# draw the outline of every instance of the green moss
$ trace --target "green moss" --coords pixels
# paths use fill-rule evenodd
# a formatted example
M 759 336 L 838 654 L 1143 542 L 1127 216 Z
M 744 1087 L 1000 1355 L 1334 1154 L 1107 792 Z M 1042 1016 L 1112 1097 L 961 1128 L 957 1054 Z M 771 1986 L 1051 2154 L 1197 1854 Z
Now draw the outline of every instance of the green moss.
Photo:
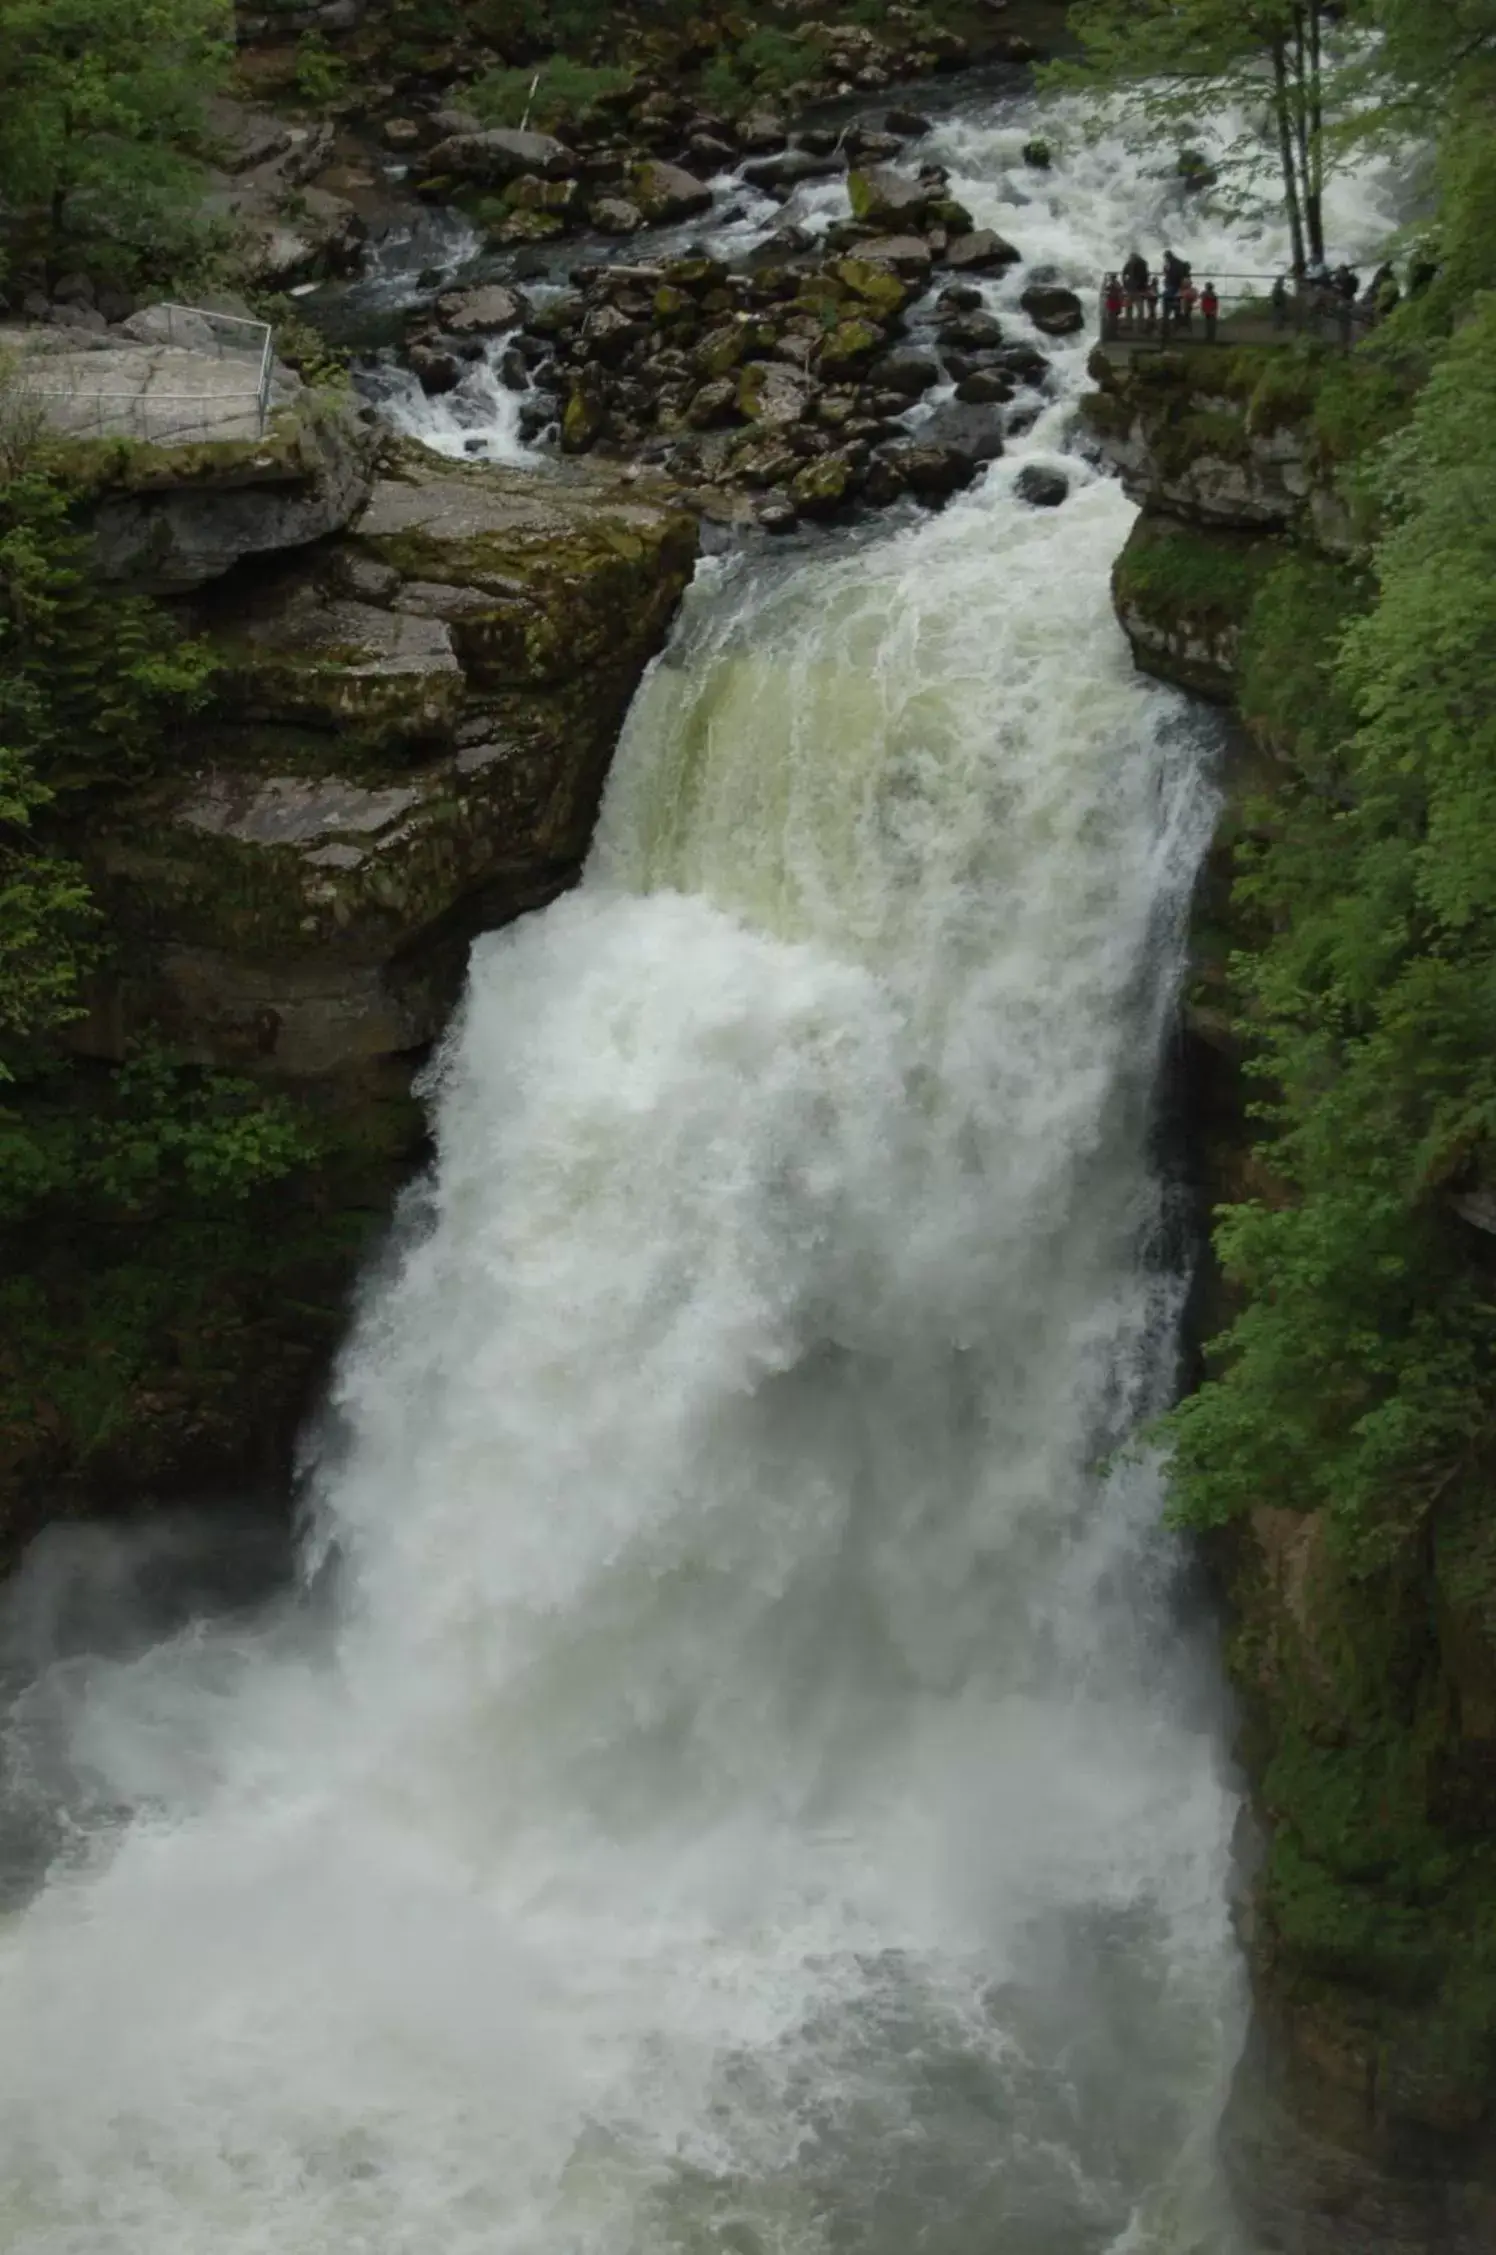
M 1281 557 L 1280 544 L 1249 535 L 1199 530 L 1170 519 L 1140 517 L 1114 569 L 1114 591 L 1118 602 L 1171 629 L 1186 623 L 1208 630 L 1226 626 L 1245 626 L 1262 585 Z

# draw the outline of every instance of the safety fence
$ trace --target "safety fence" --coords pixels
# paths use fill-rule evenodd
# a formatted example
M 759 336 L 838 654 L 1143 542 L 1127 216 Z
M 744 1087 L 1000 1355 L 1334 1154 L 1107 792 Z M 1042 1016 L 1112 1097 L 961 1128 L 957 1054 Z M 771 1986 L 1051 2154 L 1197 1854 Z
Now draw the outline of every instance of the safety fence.
M 275 363 L 272 325 L 252 318 L 177 304 L 161 304 L 137 317 L 128 339 L 67 353 L 66 382 L 58 382 L 52 356 L 37 356 L 11 375 L 11 388 L 36 406 L 51 428 L 70 436 L 131 439 L 157 444 L 256 439 L 263 437 L 270 412 Z
M 1377 308 L 1368 298 L 1345 295 L 1333 282 L 1318 283 L 1275 276 L 1217 275 L 1192 282 L 1178 298 L 1165 298 L 1160 284 L 1142 293 L 1124 291 L 1107 277 L 1097 289 L 1101 341 L 1146 349 L 1187 342 L 1225 342 L 1244 345 L 1285 343 L 1296 337 L 1307 337 L 1349 348 L 1377 324 Z M 1206 312 L 1207 279 L 1214 293 L 1215 310 Z

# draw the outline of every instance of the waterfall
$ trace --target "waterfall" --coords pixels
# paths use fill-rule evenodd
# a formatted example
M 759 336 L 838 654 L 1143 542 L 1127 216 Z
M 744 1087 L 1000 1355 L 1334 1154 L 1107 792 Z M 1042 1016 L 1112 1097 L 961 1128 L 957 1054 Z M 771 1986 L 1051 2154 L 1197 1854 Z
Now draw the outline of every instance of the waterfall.
M 1226 1905 L 1233 1797 L 1211 1654 L 1186 1621 L 1155 1460 L 1128 1440 L 1170 1388 L 1181 1280 L 1149 1151 L 1150 1100 L 1181 974 L 1185 907 L 1214 812 L 1208 743 L 1179 700 L 1134 678 L 1108 603 L 1107 573 L 1131 519 L 1118 487 L 1071 454 L 1066 505 L 1032 512 L 1012 492 L 1023 454 L 1061 459 L 1083 350 L 1061 357 L 1062 399 L 982 487 L 932 520 L 706 565 L 627 726 L 587 878 L 576 894 L 478 945 L 464 1008 L 430 1076 L 439 1155 L 343 1354 L 309 1547 L 310 1592 L 249 1619 L 44 1674 L 10 1724 L 61 1800 L 68 1841 L 43 1888 L 0 1929 L 0 2240 L 13 2255 L 977 2255 L 1099 2255 L 1226 2247 L 1211 2147 L 1243 2009 Z M 1006 210 L 1031 109 L 947 132 L 962 197 L 1045 253 L 1101 265 L 1129 212 L 1100 154 Z

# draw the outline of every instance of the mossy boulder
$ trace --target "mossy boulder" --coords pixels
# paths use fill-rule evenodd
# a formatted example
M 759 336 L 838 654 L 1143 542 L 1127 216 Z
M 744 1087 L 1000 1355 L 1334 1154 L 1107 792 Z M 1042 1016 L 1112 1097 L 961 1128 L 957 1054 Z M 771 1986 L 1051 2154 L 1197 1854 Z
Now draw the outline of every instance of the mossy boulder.
M 917 293 L 916 289 L 888 264 L 858 257 L 848 257 L 837 262 L 834 271 L 836 277 L 856 299 L 868 306 L 879 321 L 892 322 L 898 318 Z
M 816 353 L 816 365 L 819 373 L 828 379 L 836 380 L 858 375 L 868 367 L 887 343 L 886 331 L 867 319 L 856 317 L 840 321 L 823 337 Z

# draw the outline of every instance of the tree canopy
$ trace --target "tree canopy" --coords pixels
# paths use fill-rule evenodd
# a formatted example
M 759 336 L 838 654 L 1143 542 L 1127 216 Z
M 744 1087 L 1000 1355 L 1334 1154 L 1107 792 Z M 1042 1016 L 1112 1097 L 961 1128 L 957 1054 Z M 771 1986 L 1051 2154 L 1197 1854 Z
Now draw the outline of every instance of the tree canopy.
M 177 253 L 195 232 L 192 151 L 202 131 L 205 99 L 223 81 L 233 54 L 230 0 L 0 0 L 0 209 L 23 251 L 51 264 L 81 254 L 128 271 L 146 254 L 156 263 Z

